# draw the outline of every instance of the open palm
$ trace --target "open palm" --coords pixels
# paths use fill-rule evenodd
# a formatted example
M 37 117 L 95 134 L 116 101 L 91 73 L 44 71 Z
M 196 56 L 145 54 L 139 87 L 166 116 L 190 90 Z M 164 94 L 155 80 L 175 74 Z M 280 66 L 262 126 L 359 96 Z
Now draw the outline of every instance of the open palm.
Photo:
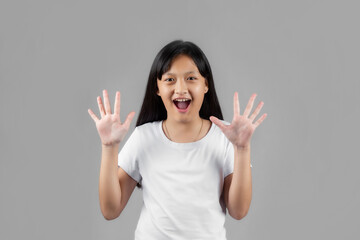
M 116 93 L 114 110 L 114 114 L 111 113 L 111 108 L 107 91 L 103 89 L 103 94 L 105 104 L 105 108 L 103 104 L 100 96 L 97 98 L 99 109 L 101 115 L 101 119 L 98 119 L 96 115 L 92 111 L 91 109 L 88 109 L 88 112 L 96 124 L 97 129 L 103 145 L 110 146 L 120 143 L 124 138 L 130 126 L 130 124 L 136 112 L 129 113 L 123 125 L 120 120 L 120 93 L 118 90 Z
M 253 122 L 256 117 L 263 106 L 264 102 L 260 102 L 255 110 L 250 117 L 248 117 L 251 111 L 256 96 L 255 92 L 251 97 L 246 107 L 243 115 L 240 115 L 240 107 L 238 99 L 238 94 L 239 93 L 235 92 L 234 97 L 234 115 L 232 121 L 230 125 L 226 125 L 222 123 L 219 119 L 213 116 L 210 117 L 210 120 L 219 127 L 232 144 L 237 147 L 241 148 L 245 148 L 250 146 L 251 137 L 256 128 L 260 125 L 267 115 L 265 112 L 254 124 Z

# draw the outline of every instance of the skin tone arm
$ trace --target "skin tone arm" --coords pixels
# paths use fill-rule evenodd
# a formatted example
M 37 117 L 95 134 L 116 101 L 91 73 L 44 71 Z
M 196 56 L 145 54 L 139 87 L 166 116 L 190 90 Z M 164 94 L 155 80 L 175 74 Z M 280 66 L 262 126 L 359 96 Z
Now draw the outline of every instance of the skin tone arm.
M 116 218 L 119 211 L 121 198 L 121 189 L 117 173 L 118 169 L 117 164 L 117 158 L 119 146 L 110 146 L 102 145 L 102 153 L 100 170 L 99 183 L 99 196 L 100 206 L 103 216 L 108 220 Z
M 228 206 L 229 213 L 232 212 L 234 218 L 239 220 L 247 215 L 248 210 L 249 210 L 252 197 L 252 179 L 250 163 L 250 146 L 247 148 L 237 148 L 234 146 L 235 157 L 234 160 L 234 172 L 233 172 L 229 190 L 227 194 L 228 194 Z
M 250 164 L 250 142 L 252 135 L 255 130 L 262 122 L 266 118 L 267 114 L 263 114 L 254 124 L 253 121 L 261 109 L 264 103 L 261 101 L 251 116 L 249 117 L 256 95 L 255 93 L 251 96 L 243 115 L 240 115 L 240 109 L 237 92 L 234 93 L 234 115 L 231 125 L 224 125 L 220 120 L 213 116 L 209 117 L 211 121 L 218 126 L 233 145 L 234 149 L 234 170 L 232 174 L 230 174 L 230 181 L 225 181 L 224 185 L 227 184 L 224 188 L 224 194 L 228 200 L 226 204 L 229 212 L 234 218 L 239 220 L 245 216 L 249 210 L 252 197 L 252 180 Z
M 118 152 L 120 143 L 124 138 L 130 126 L 131 121 L 136 113 L 134 112 L 129 113 L 125 122 L 121 125 L 120 118 L 120 92 L 116 92 L 114 114 L 111 113 L 111 109 L 108 94 L 106 90 L 103 90 L 103 93 L 105 108 L 100 97 L 97 98 L 99 108 L 101 116 L 100 120 L 89 108 L 88 112 L 96 124 L 96 127 L 100 136 L 102 145 L 102 152 L 99 181 L 99 194 L 100 206 L 103 216 L 108 220 L 115 219 L 120 211 L 121 201 L 121 187 L 117 173 L 118 171 L 117 159 L 118 161 Z

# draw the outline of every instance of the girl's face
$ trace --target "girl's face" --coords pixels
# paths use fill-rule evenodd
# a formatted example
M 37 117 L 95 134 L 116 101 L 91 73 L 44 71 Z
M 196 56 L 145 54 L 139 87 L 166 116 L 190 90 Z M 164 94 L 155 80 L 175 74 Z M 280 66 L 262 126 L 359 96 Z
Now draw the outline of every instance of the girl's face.
M 187 122 L 199 116 L 199 112 L 203 102 L 204 94 L 208 91 L 207 80 L 201 75 L 191 57 L 182 54 L 173 59 L 170 69 L 162 75 L 162 79 L 157 79 L 157 83 L 158 89 L 157 94 L 161 97 L 167 111 L 167 116 L 177 121 L 183 121 Z M 187 101 L 179 101 L 174 99 L 179 99 Z

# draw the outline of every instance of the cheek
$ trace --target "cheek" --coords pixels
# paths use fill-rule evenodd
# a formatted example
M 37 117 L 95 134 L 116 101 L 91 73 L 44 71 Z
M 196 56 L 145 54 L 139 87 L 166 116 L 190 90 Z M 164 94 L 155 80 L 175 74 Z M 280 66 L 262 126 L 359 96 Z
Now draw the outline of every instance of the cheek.
M 163 89 L 159 90 L 161 91 L 161 97 L 163 102 L 165 106 L 171 106 L 173 103 L 171 99 L 172 99 L 172 95 L 170 91 L 167 89 Z
M 197 85 L 193 87 L 193 91 L 197 93 L 198 94 L 204 94 L 204 93 L 206 86 L 202 84 L 195 84 Z
M 197 86 L 197 87 L 193 89 L 194 98 L 196 97 L 197 99 L 202 100 L 204 97 L 205 91 L 205 87 L 203 86 Z
M 170 93 L 168 92 L 170 92 L 168 88 L 160 86 L 159 85 L 158 89 L 160 96 L 161 94 L 162 99 L 164 99 L 168 98 Z
M 198 108 L 200 109 L 203 103 L 204 97 L 204 95 L 201 91 L 199 94 L 199 92 L 195 95 L 193 95 L 193 99 L 192 104 Z

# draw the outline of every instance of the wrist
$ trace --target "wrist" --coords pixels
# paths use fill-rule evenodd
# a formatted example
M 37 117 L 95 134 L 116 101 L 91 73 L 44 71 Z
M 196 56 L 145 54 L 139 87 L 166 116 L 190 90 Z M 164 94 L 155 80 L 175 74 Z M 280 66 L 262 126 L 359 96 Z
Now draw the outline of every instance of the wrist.
M 250 151 L 250 143 L 249 145 L 239 146 L 233 145 L 234 149 L 240 151 Z
M 119 149 L 119 145 L 121 144 L 116 144 L 108 145 L 102 144 L 102 149 L 107 150 L 112 150 L 117 149 L 115 150 Z

